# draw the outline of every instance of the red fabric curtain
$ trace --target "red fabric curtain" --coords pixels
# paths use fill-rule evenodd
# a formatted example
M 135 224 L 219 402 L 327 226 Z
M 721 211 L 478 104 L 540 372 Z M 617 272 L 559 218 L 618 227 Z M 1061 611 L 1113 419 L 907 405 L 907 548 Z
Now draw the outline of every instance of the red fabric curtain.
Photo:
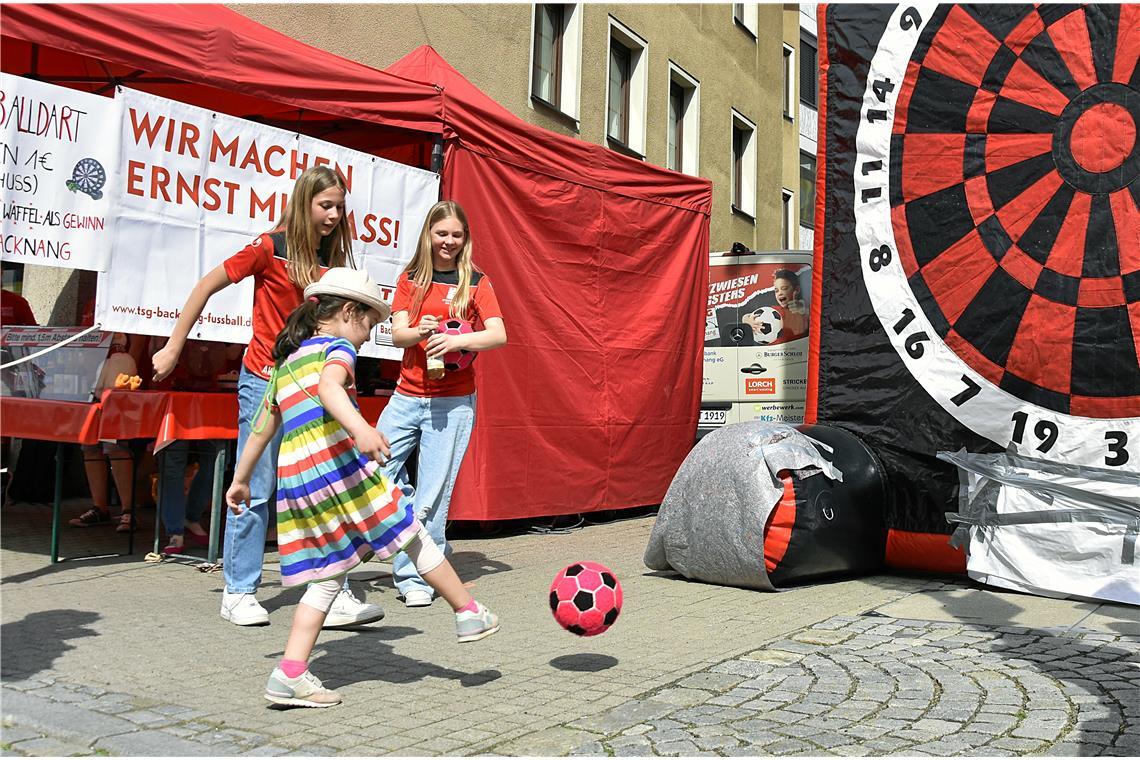
M 704 315 L 708 281 L 710 182 L 646 164 L 597 145 L 567 138 L 525 123 L 480 92 L 431 49 L 424 46 L 388 70 L 442 86 L 449 144 L 444 171 L 444 195 L 463 204 L 471 222 L 475 262 L 491 277 L 503 308 L 509 339 L 507 347 L 482 355 L 477 362 L 478 413 L 475 433 L 451 502 L 453 519 L 497 519 L 568 514 L 659 503 L 693 443 L 701 393 Z

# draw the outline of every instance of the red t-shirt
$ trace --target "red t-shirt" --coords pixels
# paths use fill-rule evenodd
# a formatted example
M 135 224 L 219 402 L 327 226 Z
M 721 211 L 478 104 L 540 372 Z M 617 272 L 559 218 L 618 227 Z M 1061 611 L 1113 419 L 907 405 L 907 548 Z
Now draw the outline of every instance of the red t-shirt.
M 37 325 L 36 319 L 27 301 L 17 294 L 5 289 L 0 289 L 0 324 L 13 326 L 22 325 Z
M 426 375 L 426 352 L 423 341 L 404 349 L 401 371 L 396 390 L 406 395 L 424 397 L 460 396 L 469 395 L 475 391 L 474 363 L 458 371 L 447 371 L 443 378 L 432 380 Z M 415 300 L 416 285 L 410 275 L 401 276 L 392 305 L 393 313 L 402 311 L 409 312 L 409 327 L 416 327 L 423 315 L 432 314 L 442 321 L 450 317 L 449 307 L 458 283 L 457 272 L 434 272 L 433 281 L 416 315 L 411 313 Z M 479 272 L 473 272 L 470 299 L 471 321 L 477 331 L 482 328 L 487 319 L 503 316 L 489 278 Z
M 252 275 L 255 279 L 252 318 L 253 336 L 244 357 L 243 362 L 247 370 L 265 379 L 269 378 L 273 368 L 272 348 L 290 313 L 303 301 L 303 289 L 292 282 L 288 275 L 284 231 L 262 234 L 239 252 L 226 260 L 223 265 L 232 283 L 236 283 Z M 325 271 L 323 255 L 321 273 Z

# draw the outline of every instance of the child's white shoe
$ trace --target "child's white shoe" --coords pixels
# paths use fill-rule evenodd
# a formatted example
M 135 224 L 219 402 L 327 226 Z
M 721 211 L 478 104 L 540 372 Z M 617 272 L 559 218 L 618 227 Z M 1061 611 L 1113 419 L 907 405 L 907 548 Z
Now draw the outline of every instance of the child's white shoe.
M 343 699 L 334 691 L 324 688 L 322 682 L 308 670 L 295 678 L 289 678 L 280 667 L 274 669 L 268 680 L 265 692 L 265 698 L 275 704 L 304 707 L 325 708 L 339 704 Z
M 497 632 L 500 628 L 498 617 L 480 603 L 476 602 L 477 611 L 463 611 L 456 613 L 456 626 L 458 642 L 462 643 L 480 640 Z

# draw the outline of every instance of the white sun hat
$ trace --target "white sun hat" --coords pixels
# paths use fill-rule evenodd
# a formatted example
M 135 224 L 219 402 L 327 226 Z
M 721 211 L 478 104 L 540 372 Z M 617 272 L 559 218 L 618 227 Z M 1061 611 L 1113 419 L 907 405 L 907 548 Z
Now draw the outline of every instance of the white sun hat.
M 307 286 L 303 292 L 306 299 L 312 296 L 329 295 L 354 300 L 367 305 L 379 312 L 382 321 L 387 320 L 391 312 L 390 305 L 384 301 L 379 287 L 365 271 L 346 267 L 335 267 L 327 270 L 320 280 Z

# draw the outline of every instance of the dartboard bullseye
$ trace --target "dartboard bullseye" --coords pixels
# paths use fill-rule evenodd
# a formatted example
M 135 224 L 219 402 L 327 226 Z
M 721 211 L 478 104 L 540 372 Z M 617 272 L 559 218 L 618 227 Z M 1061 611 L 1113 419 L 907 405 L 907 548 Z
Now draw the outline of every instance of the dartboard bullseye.
M 855 178 L 856 222 L 864 279 L 878 318 L 909 371 L 944 409 L 969 428 L 995 442 L 1049 458 L 1095 466 L 1140 470 L 1140 89 L 1140 11 L 1137 6 L 941 6 L 924 4 L 897 8 L 870 64 L 860 123 Z

